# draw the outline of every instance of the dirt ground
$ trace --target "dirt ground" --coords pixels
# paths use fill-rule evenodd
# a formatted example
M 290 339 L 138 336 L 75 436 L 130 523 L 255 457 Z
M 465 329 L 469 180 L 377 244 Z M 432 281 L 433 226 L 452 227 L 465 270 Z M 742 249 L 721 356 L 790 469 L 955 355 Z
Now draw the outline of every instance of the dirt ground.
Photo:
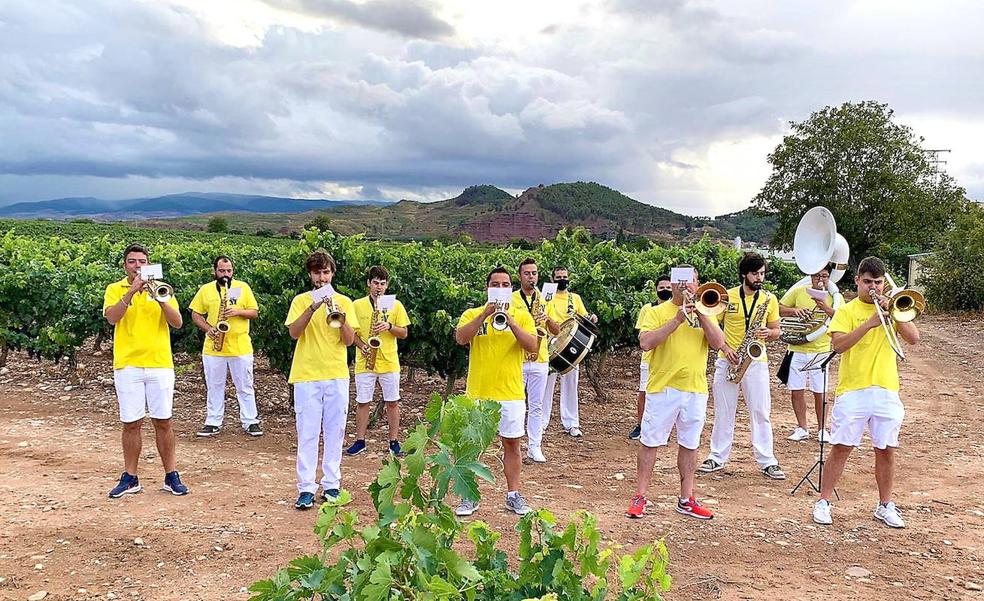
M 893 531 L 871 517 L 877 500 L 871 448 L 855 450 L 840 485 L 832 527 L 817 527 L 810 518 L 815 495 L 807 485 L 792 497 L 789 491 L 816 460 L 817 443 L 785 440 L 795 423 L 786 390 L 772 386 L 776 453 L 789 478 L 784 483 L 767 480 L 759 473 L 751 456 L 747 416 L 740 408 L 734 457 L 722 473 L 698 476 L 698 495 L 717 515 L 706 523 L 675 514 L 672 506 L 677 482 L 674 447 L 660 454 L 650 499 L 655 501 L 642 521 L 630 521 L 623 516 L 634 487 L 636 443 L 625 439 L 633 420 L 638 354 L 612 359 L 609 403 L 596 403 L 582 376 L 582 441 L 566 438 L 555 417 L 544 443 L 548 464 L 524 466 L 522 475 L 528 500 L 563 517 L 582 507 L 596 513 L 608 540 L 630 546 L 665 536 L 669 546 L 674 584 L 669 599 L 875 599 L 892 598 L 947 599 L 984 598 L 984 439 L 981 434 L 984 384 L 984 328 L 980 317 L 926 316 L 919 321 L 924 339 L 901 368 L 906 414 L 895 497 L 909 527 Z M 49 599 L 246 599 L 248 583 L 271 574 L 290 559 L 319 547 L 312 528 L 316 513 L 294 511 L 294 433 L 284 380 L 260 365 L 256 381 L 266 436 L 252 440 L 239 432 L 234 390 L 230 389 L 226 426 L 219 438 L 198 439 L 193 435 L 205 417 L 200 364 L 180 356 L 175 411 L 179 467 L 192 494 L 178 498 L 159 491 L 163 476 L 149 424 L 145 425 L 140 477 L 146 491 L 115 501 L 106 497 L 122 469 L 117 411 L 108 352 L 83 358 L 82 385 L 72 383 L 59 367 L 14 354 L 0 375 L 0 599 L 26 599 L 45 590 Z M 354 492 L 355 504 L 369 518 L 371 507 L 366 487 L 377 471 L 386 433 L 379 426 L 370 433 L 370 453 L 343 460 L 343 485 Z M 514 516 L 501 509 L 502 482 L 483 487 L 485 502 L 477 515 L 505 533 L 502 548 L 515 547 Z M 420 376 L 404 387 L 404 424 L 414 423 L 428 395 L 443 383 Z M 700 455 L 703 459 L 711 426 L 710 414 Z M 501 464 L 490 454 L 487 462 L 501 475 Z

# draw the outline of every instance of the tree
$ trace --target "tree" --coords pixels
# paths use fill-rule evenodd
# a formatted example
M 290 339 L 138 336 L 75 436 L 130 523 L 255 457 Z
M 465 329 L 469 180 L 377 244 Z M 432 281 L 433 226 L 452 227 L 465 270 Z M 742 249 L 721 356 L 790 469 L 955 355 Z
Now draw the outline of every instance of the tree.
M 887 105 L 872 101 L 823 108 L 801 123 L 790 122 L 792 131 L 767 158 L 774 170 L 754 201 L 757 207 L 776 216 L 778 224 L 772 244 L 786 248 L 791 247 L 796 226 L 806 210 L 821 205 L 831 210 L 837 220 L 838 230 L 850 244 L 853 264 L 871 253 L 891 260 L 895 272 L 901 275 L 901 258 L 892 250 L 905 246 L 911 249 L 928 250 L 951 228 L 954 218 L 966 205 L 965 192 L 951 177 L 936 170 L 921 145 L 923 141 L 909 127 L 893 122 L 893 112 Z
M 924 275 L 918 283 L 925 283 L 928 302 L 935 308 L 951 310 L 970 310 L 979 311 L 984 309 L 984 272 L 981 268 L 984 263 L 984 207 L 970 203 L 966 211 L 957 216 L 955 227 L 942 239 L 937 251 L 927 259 Z
M 313 228 L 321 232 L 327 232 L 331 231 L 330 226 L 331 222 L 328 216 L 324 214 L 319 214 L 311 221 L 305 225 L 305 229 Z
M 210 218 L 207 225 L 207 231 L 214 233 L 227 233 L 229 230 L 228 220 L 224 217 L 220 216 L 215 216 Z

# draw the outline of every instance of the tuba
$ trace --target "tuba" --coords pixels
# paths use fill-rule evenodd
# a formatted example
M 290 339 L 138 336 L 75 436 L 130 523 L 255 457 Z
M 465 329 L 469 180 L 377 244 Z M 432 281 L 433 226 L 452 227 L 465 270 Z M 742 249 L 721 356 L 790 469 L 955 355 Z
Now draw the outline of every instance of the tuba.
M 228 307 L 228 296 L 230 281 L 224 277 L 219 281 L 225 291 L 220 290 L 220 304 L 219 308 L 218 319 L 215 325 L 217 332 L 213 339 L 213 351 L 218 352 L 222 351 L 226 334 L 230 331 L 231 325 L 224 315 Z
M 895 322 L 904 323 L 912 321 L 925 311 L 927 305 L 924 296 L 915 290 L 898 288 L 893 278 L 886 272 L 886 280 L 889 287 L 887 295 L 890 300 L 887 311 L 880 305 L 885 296 L 876 294 L 873 288 L 868 291 L 872 299 L 884 332 L 893 351 L 901 360 L 905 361 L 905 356 L 895 328 Z
M 345 322 L 346 317 L 344 312 L 342 312 L 334 300 L 334 296 L 328 298 L 327 305 L 327 322 L 330 328 L 340 329 Z

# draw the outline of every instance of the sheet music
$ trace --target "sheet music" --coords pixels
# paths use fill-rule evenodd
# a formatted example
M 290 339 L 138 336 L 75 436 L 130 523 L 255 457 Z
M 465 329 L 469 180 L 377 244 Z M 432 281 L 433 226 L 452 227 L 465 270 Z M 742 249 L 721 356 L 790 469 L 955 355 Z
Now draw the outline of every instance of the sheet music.
M 673 283 L 685 282 L 686 283 L 696 283 L 695 271 L 694 268 L 672 268 L 670 278 Z
M 511 302 L 512 292 L 511 288 L 487 288 L 488 298 L 488 302 L 496 302 L 502 304 L 508 304 Z
M 383 295 L 378 298 L 376 305 L 377 309 L 381 311 L 388 311 L 392 310 L 395 305 L 396 297 L 395 295 Z
M 236 287 L 228 289 L 227 298 L 230 301 L 237 300 L 241 297 L 242 291 L 242 287 Z
M 544 301 L 548 302 L 553 299 L 558 289 L 558 285 L 555 283 L 544 283 L 541 290 L 541 294 L 544 300 Z
M 311 297 L 313 298 L 315 302 L 323 301 L 331 297 L 335 294 L 335 291 L 331 285 L 332 284 L 325 284 L 325 285 L 310 292 Z
M 140 275 L 141 279 L 146 280 L 154 279 L 159 280 L 163 280 L 163 270 L 161 264 L 149 264 L 140 267 Z

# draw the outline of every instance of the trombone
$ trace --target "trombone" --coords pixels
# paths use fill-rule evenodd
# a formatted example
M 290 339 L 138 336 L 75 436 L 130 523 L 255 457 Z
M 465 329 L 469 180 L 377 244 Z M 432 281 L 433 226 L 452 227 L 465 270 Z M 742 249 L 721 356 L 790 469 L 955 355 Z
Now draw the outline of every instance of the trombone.
M 914 290 L 908 289 L 899 289 L 890 275 L 886 274 L 886 281 L 889 287 L 887 295 L 879 295 L 873 287 L 868 291 L 890 346 L 899 359 L 906 360 L 894 323 L 905 323 L 915 320 L 926 308 L 926 301 L 922 294 Z M 888 309 L 883 308 L 881 304 L 887 296 L 889 300 Z
M 727 290 L 720 284 L 716 282 L 709 282 L 699 286 L 695 292 L 691 293 L 685 282 L 678 282 L 684 298 L 684 309 L 687 321 L 693 327 L 700 327 L 699 319 L 685 307 L 689 304 L 694 303 L 694 311 L 709 317 L 714 317 L 725 311 L 729 306 Z

